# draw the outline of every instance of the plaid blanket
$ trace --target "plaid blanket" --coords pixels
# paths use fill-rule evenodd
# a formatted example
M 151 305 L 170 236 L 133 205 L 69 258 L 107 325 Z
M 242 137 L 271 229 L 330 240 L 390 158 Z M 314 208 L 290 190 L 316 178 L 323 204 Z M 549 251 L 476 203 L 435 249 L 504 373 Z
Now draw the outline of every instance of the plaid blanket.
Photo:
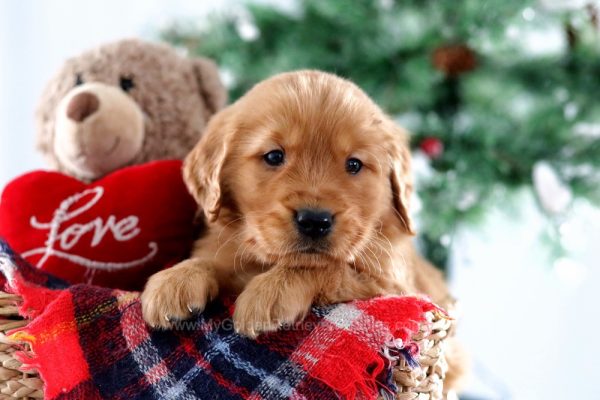
M 380 395 L 391 399 L 397 390 L 392 379 L 392 368 L 400 356 L 413 363 L 419 351 L 410 338 L 425 321 L 424 312 L 440 310 L 425 300 L 413 297 L 389 297 L 314 308 L 304 321 L 287 330 L 263 335 L 254 341 L 234 333 L 231 320 L 233 299 L 225 299 L 214 302 L 201 314 L 194 319 L 182 322 L 171 331 L 150 330 L 143 321 L 137 293 L 84 285 L 71 286 L 28 265 L 4 243 L 0 240 L 0 267 L 6 279 L 4 290 L 22 295 L 21 314 L 32 319 L 27 327 L 10 334 L 14 339 L 30 342 L 32 353 L 21 352 L 19 358 L 29 367 L 36 367 L 45 383 L 45 396 L 49 399 L 335 399 L 343 398 L 373 399 Z

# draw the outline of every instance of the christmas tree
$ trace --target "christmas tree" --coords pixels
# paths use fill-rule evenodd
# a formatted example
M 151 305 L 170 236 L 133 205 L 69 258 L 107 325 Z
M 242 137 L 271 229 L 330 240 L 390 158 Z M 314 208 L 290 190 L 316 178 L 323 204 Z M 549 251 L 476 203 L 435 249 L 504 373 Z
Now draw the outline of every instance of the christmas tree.
M 593 6 L 574 7 L 551 0 L 540 2 L 513 0 L 486 2 L 478 0 L 358 0 L 299 0 L 292 11 L 271 6 L 251 4 L 228 15 L 213 16 L 199 25 L 180 20 L 163 32 L 165 39 L 196 54 L 212 57 L 220 64 L 233 101 L 260 80 L 279 72 L 304 68 L 313 68 L 333 72 L 354 81 L 411 132 L 417 178 L 419 239 L 426 255 L 439 266 L 446 266 L 453 233 L 462 225 L 476 222 L 492 204 L 511 200 L 510 194 L 521 188 L 532 188 L 551 223 L 568 211 L 573 198 L 584 198 L 597 203 L 600 199 L 600 103 L 597 92 L 600 81 L 599 11 Z

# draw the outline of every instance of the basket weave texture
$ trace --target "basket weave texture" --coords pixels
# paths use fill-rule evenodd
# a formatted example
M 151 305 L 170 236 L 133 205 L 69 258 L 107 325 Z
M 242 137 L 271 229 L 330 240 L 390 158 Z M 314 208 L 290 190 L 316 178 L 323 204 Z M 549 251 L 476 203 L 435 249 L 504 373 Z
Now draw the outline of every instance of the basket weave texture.
M 429 324 L 421 326 L 420 332 L 413 337 L 420 349 L 419 363 L 420 367 L 412 369 L 402 357 L 394 368 L 393 377 L 399 389 L 396 400 L 444 400 L 443 381 L 448 368 L 444 353 L 446 341 L 453 327 L 453 320 L 447 319 L 430 312 L 426 314 Z M 43 399 L 43 382 L 35 370 L 23 370 L 22 363 L 14 357 L 15 351 L 23 350 L 30 351 L 29 346 L 25 343 L 17 342 L 8 337 L 6 332 L 16 328 L 26 326 L 28 321 L 21 318 L 18 314 L 18 305 L 22 299 L 18 296 L 0 291 L 0 400 L 29 399 Z

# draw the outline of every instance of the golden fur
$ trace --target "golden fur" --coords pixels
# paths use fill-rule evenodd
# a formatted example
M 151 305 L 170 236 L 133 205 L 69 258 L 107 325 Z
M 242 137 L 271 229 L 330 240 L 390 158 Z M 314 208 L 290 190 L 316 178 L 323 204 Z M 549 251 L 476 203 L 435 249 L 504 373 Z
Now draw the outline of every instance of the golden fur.
M 206 133 L 185 161 L 184 174 L 189 188 L 204 212 L 208 228 L 197 242 L 191 258 L 150 278 L 142 296 L 143 316 L 153 327 L 170 327 L 170 320 L 189 318 L 193 310 L 200 310 L 219 292 L 239 293 L 234 314 L 234 325 L 239 332 L 252 337 L 303 317 L 313 303 L 333 303 L 388 294 L 426 294 L 443 307 L 452 302 L 441 273 L 416 253 L 412 244 L 413 229 L 408 210 L 412 186 L 407 136 L 357 85 L 333 75 L 315 71 L 299 71 L 276 76 L 257 85 L 238 101 L 216 115 L 208 124 Z M 307 252 L 298 247 L 299 238 L 293 222 L 294 210 L 304 207 L 327 208 L 335 214 L 335 224 L 326 250 Z M 263 155 L 275 148 L 285 151 L 286 162 L 278 168 L 264 163 Z M 345 171 L 345 162 L 350 156 L 360 159 L 365 166 L 355 176 Z

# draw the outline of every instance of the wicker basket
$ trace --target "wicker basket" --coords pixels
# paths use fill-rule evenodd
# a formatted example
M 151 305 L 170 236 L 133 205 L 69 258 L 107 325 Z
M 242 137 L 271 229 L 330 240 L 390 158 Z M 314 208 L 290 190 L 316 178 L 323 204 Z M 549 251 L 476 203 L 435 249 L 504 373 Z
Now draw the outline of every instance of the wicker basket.
M 39 399 L 43 398 L 43 383 L 35 371 L 21 371 L 21 362 L 14 358 L 14 352 L 19 349 L 28 349 L 28 345 L 23 343 L 15 343 L 6 336 L 6 332 L 26 325 L 27 321 L 18 316 L 17 310 L 17 306 L 20 301 L 20 297 L 15 295 L 5 293 L 0 291 L 0 399 Z
M 445 339 L 453 328 L 453 320 L 441 318 L 431 313 L 427 313 L 427 318 L 430 326 L 422 326 L 420 332 L 413 337 L 420 347 L 419 368 L 413 369 L 401 358 L 394 371 L 394 378 L 400 390 L 395 399 L 402 400 L 437 400 L 444 399 L 443 382 L 448 366 L 444 356 Z M 29 350 L 27 344 L 12 341 L 6 336 L 6 332 L 26 325 L 27 321 L 18 316 L 17 307 L 21 297 L 0 291 L 0 400 L 9 399 L 43 399 L 43 383 L 35 370 L 21 371 L 22 363 L 15 359 L 13 353 L 19 349 Z
M 419 364 L 420 368 L 412 369 L 402 358 L 394 370 L 394 378 L 399 390 L 396 400 L 438 400 L 446 398 L 443 382 L 448 370 L 448 364 L 445 357 L 446 338 L 450 335 L 453 328 L 453 320 L 442 318 L 431 313 L 427 313 L 427 320 L 431 322 L 429 326 L 422 325 L 419 333 L 412 338 L 418 343 L 420 350 Z

